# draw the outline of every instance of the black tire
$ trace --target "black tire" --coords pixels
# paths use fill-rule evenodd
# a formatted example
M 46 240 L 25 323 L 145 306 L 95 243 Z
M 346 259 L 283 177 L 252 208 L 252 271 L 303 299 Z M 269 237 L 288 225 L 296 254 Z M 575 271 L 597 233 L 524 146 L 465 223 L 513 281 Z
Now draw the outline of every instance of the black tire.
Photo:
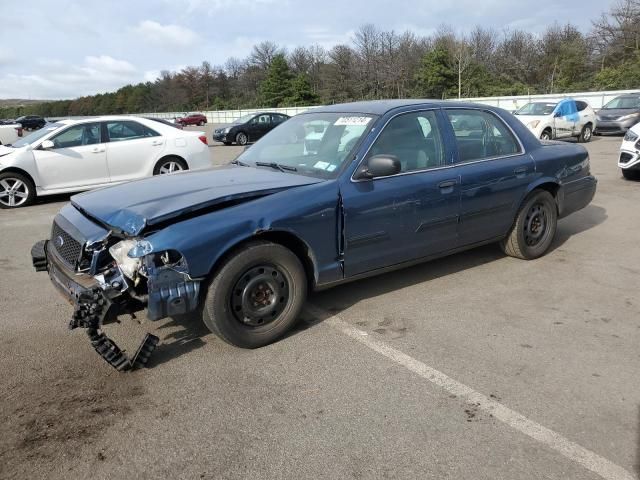
M 545 129 L 542 133 L 540 137 L 540 140 L 552 140 L 553 134 L 552 136 L 552 131 L 549 129 Z
M 201 120 L 198 124 L 198 126 L 203 126 L 204 124 L 203 120 L 202 122 Z
M 500 244 L 504 253 L 510 256 L 526 260 L 535 259 L 545 254 L 553 241 L 557 227 L 557 206 L 554 198 L 549 192 L 542 190 L 534 190 L 525 200 L 519 210 L 512 228 L 509 234 Z
M 203 320 L 208 329 L 230 344 L 243 348 L 257 348 L 271 343 L 278 339 L 294 325 L 306 298 L 307 290 L 307 280 L 303 266 L 297 256 L 281 245 L 263 241 L 256 241 L 247 244 L 226 260 L 214 275 L 207 292 L 203 310 Z
M 241 146 L 245 146 L 248 142 L 248 137 L 246 133 L 242 132 L 238 132 L 236 135 L 235 140 L 237 144 Z
M 623 177 L 627 180 L 640 180 L 640 171 L 636 170 L 622 169 L 622 173 Z
M 153 171 L 153 176 L 158 175 L 177 172 L 177 171 L 181 171 L 188 170 L 188 166 L 186 162 L 182 158 L 175 156 L 168 156 L 160 159 L 156 164 Z M 167 171 L 168 166 L 173 163 L 180 168 L 171 172 Z
M 10 209 L 21 208 L 32 204 L 36 197 L 35 186 L 33 182 L 28 176 L 15 172 L 5 172 L 0 174 L 0 209 Z M 13 189 L 13 195 L 6 193 Z M 17 181 L 18 187 L 14 190 L 15 186 Z
M 583 143 L 587 143 L 591 141 L 593 134 L 592 125 L 588 124 L 583 127 L 583 128 L 578 138 L 578 142 Z

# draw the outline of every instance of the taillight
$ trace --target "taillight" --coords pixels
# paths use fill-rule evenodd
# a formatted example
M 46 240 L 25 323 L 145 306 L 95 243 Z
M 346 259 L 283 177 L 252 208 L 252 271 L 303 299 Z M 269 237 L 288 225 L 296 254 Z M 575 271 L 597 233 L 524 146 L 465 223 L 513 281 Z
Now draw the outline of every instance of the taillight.
M 207 137 L 204 135 L 202 135 L 198 137 L 200 141 L 201 141 L 206 145 L 208 145 Z
M 17 131 L 18 137 L 22 137 L 23 135 L 23 128 L 21 127 L 15 127 L 15 128 Z

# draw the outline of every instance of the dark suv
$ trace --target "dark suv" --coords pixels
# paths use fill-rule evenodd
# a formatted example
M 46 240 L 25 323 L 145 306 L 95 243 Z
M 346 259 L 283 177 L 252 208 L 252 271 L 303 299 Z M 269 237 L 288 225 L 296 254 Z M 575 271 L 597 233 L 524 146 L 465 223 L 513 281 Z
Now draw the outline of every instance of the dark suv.
M 21 124 L 25 130 L 33 130 L 42 128 L 47 122 L 44 118 L 39 116 L 33 115 L 29 115 L 25 116 L 22 116 L 16 119 L 16 122 Z
M 277 126 L 290 118 L 288 115 L 277 113 L 264 112 L 262 113 L 255 113 L 246 115 L 238 119 L 227 127 L 215 129 L 213 133 L 213 140 L 224 143 L 226 145 L 230 145 L 234 142 L 239 145 L 245 145 L 250 142 L 254 142 Z

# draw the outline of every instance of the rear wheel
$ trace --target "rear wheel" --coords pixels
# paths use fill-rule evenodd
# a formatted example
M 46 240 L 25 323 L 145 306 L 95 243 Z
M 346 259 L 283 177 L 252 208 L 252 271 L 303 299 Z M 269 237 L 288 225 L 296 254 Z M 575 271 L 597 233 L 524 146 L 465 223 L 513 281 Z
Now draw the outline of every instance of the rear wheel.
M 188 170 L 188 166 L 184 160 L 178 157 L 165 157 L 158 161 L 154 169 L 153 175 L 161 175 L 173 173 L 185 170 Z
M 525 200 L 519 211 L 514 224 L 510 233 L 501 243 L 501 247 L 507 255 L 522 259 L 529 260 L 537 258 L 545 254 L 552 242 L 557 228 L 557 209 L 554 197 L 549 192 L 542 190 L 534 190 Z
M 307 281 L 303 266 L 295 254 L 281 245 L 268 242 L 258 241 L 249 243 L 225 261 L 215 275 L 208 289 L 203 310 L 203 320 L 206 326 L 226 342 L 242 348 L 256 348 L 274 342 L 293 326 L 306 299 Z
M 13 172 L 0 173 L 0 208 L 5 209 L 19 208 L 32 204 L 35 198 L 35 187 L 31 179 L 24 175 Z
M 203 126 L 204 125 L 204 121 L 200 121 L 198 124 L 198 126 Z
M 578 139 L 578 141 L 582 143 L 586 143 L 590 141 L 592 138 L 593 133 L 591 124 L 586 124 L 583 128 Z
M 622 169 L 622 174 L 625 179 L 630 180 L 640 180 L 640 171 L 636 170 Z
M 245 146 L 248 142 L 248 138 L 246 134 L 243 132 L 239 132 L 236 136 L 236 138 L 235 139 L 237 144 L 241 146 Z

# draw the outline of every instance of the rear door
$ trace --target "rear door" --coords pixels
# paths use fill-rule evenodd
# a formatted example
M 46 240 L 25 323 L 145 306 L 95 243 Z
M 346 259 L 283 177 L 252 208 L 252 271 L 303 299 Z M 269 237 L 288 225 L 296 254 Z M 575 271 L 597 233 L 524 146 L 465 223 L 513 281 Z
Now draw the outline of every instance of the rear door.
M 396 175 L 368 180 L 350 180 L 341 185 L 341 189 L 345 220 L 344 232 L 345 240 L 345 275 L 349 277 L 377 269 L 409 261 L 452 249 L 457 245 L 457 226 L 459 210 L 460 186 L 458 170 L 451 162 L 452 152 L 446 147 L 438 120 L 438 109 L 399 114 L 388 122 L 368 152 L 366 158 L 376 155 L 395 156 L 401 161 L 401 172 Z
M 106 156 L 112 182 L 119 182 L 143 177 L 151 175 L 155 163 L 160 157 L 164 149 L 166 139 L 154 130 L 138 122 L 131 120 L 115 120 L 103 122 L 104 134 L 107 140 L 106 147 L 107 151 Z
M 493 112 L 481 109 L 450 108 L 444 110 L 454 134 L 457 147 L 456 163 L 459 167 L 461 178 L 461 197 L 459 235 L 461 244 L 468 245 L 494 239 L 505 235 L 511 226 L 517 209 L 528 186 L 535 176 L 535 163 L 507 124 Z
M 110 178 L 106 160 L 106 149 L 101 137 L 100 122 L 92 122 L 70 126 L 48 139 L 54 142 L 54 148 L 45 150 L 40 148 L 34 149 L 33 153 L 42 188 L 47 190 L 82 187 L 100 184 L 108 183 Z
M 254 133 L 252 139 L 252 141 L 258 140 L 260 138 L 270 131 L 272 127 L 271 118 L 271 114 L 263 114 L 256 117 L 253 121 L 254 122 L 253 129 Z

